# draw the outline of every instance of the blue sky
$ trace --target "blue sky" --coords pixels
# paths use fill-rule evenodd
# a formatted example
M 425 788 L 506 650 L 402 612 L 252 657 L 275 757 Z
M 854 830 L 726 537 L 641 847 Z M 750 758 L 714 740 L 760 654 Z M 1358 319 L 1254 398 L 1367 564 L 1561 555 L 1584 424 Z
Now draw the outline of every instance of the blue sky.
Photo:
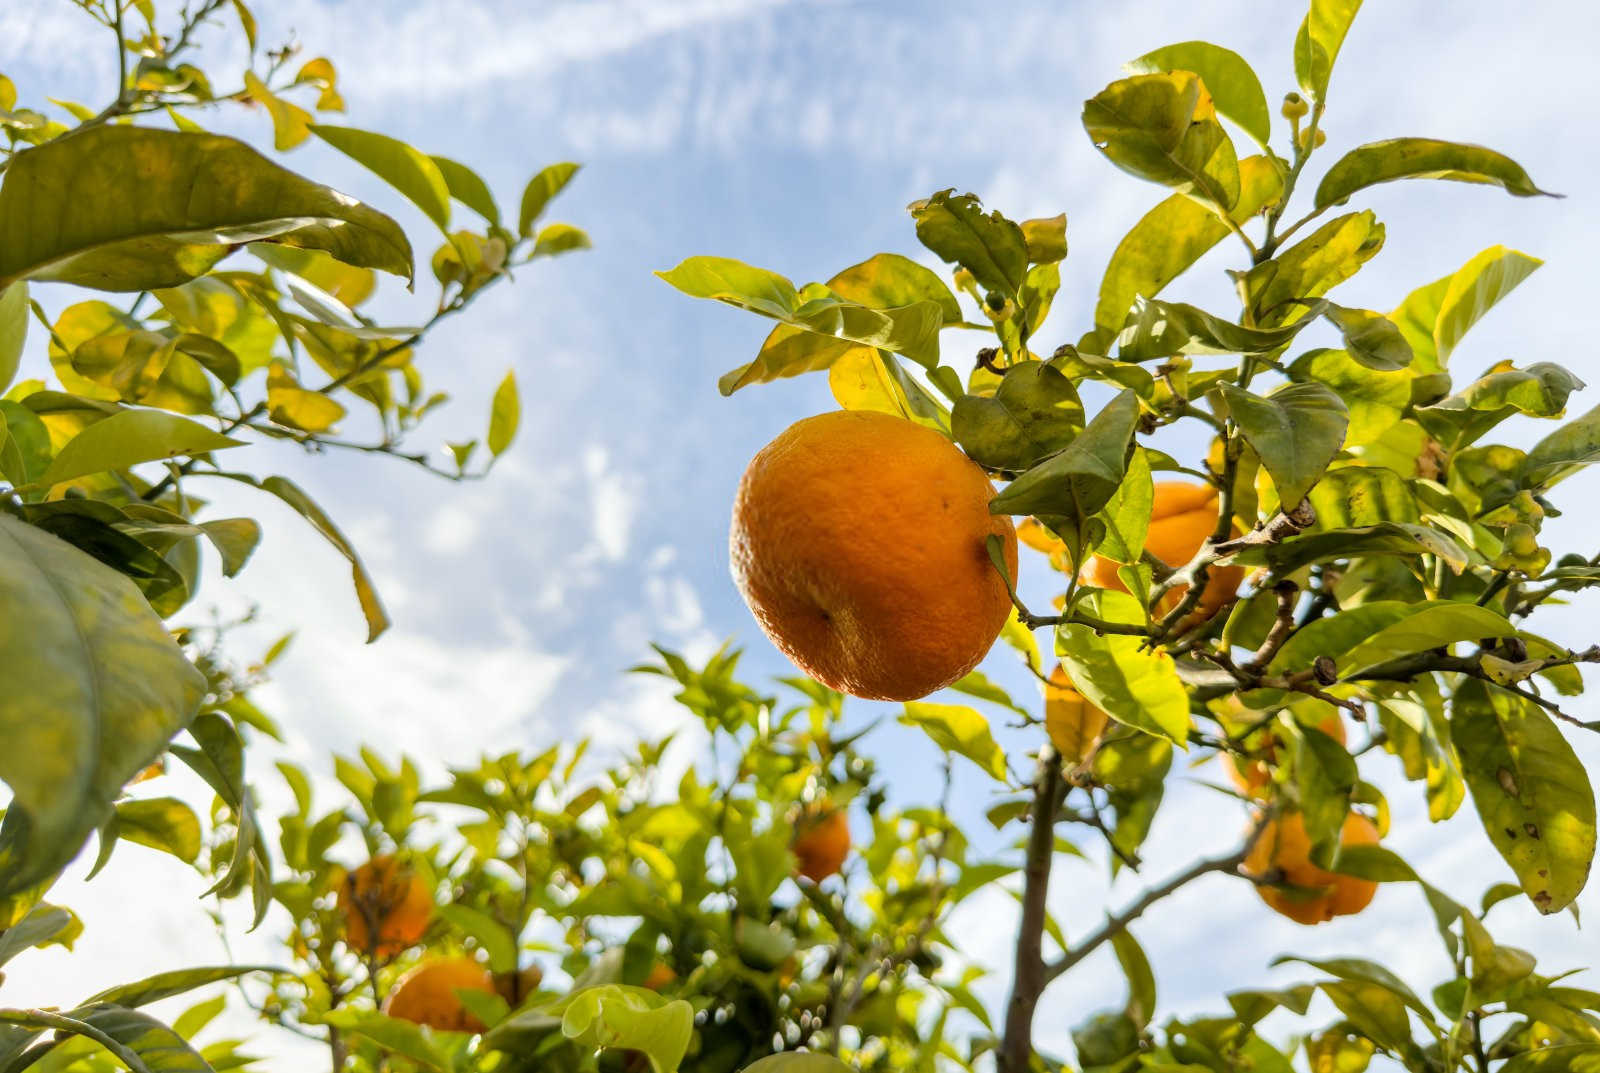
M 718 396 L 715 376 L 749 359 L 766 330 L 754 317 L 682 297 L 649 274 L 699 252 L 737 257 L 807 282 L 884 250 L 918 254 L 905 203 L 947 186 L 972 191 L 1014 218 L 1067 212 L 1072 251 L 1042 350 L 1086 329 L 1102 269 L 1119 236 L 1164 193 L 1115 170 L 1091 148 L 1078 121 L 1079 106 L 1142 51 L 1200 36 L 1234 47 L 1254 63 L 1274 102 L 1292 83 L 1288 49 L 1301 11 L 1281 0 L 996 3 L 986 5 L 708 0 L 363 3 L 280 0 L 259 5 L 267 43 L 293 28 L 307 51 L 338 63 L 349 121 L 478 166 L 508 205 L 534 168 L 567 158 L 586 166 L 551 214 L 587 228 L 596 249 L 526 271 L 428 342 L 423 368 L 455 398 L 417 445 L 477 436 L 498 376 L 514 366 L 524 390 L 522 436 L 491 482 L 456 487 L 386 460 L 260 450 L 247 462 L 296 476 L 331 510 L 366 554 L 397 623 L 389 637 L 367 648 L 342 561 L 272 504 L 218 495 L 219 503 L 264 517 L 269 537 L 239 586 L 211 585 L 201 603 L 261 605 L 260 643 L 290 627 L 300 635 L 262 698 L 292 732 L 287 754 L 326 772 L 326 753 L 368 740 L 440 763 L 592 733 L 612 743 L 676 726 L 673 707 L 655 682 L 620 675 L 655 640 L 702 656 L 726 637 L 746 646 L 753 676 L 789 671 L 756 630 L 727 576 L 727 509 L 744 462 L 790 421 L 834 405 L 820 376 Z M 1600 31 L 1600 9 L 1580 1 L 1390 0 L 1358 18 L 1333 79 L 1325 160 L 1361 141 L 1414 133 L 1481 142 L 1508 153 L 1565 200 L 1521 200 L 1459 184 L 1394 184 L 1366 200 L 1389 225 L 1387 249 L 1341 292 L 1349 304 L 1381 309 L 1496 242 L 1523 248 L 1548 262 L 1457 351 L 1458 378 L 1503 359 L 1561 361 L 1599 380 L 1581 324 L 1589 306 L 1597 212 L 1589 45 Z M 1162 976 L 1164 1010 L 1217 1008 L 1221 991 L 1287 978 L 1266 966 L 1275 952 L 1384 953 L 1426 986 L 1442 971 L 1417 893 L 1387 888 L 1362 921 L 1306 930 L 1271 915 L 1241 883 L 1201 883 L 1136 929 Z M 130 846 L 93 889 L 69 883 L 58 894 L 86 915 L 80 956 L 40 955 L 12 982 L 18 1001 L 60 1001 L 99 983 L 219 956 L 187 873 Z M 48 94 L 99 102 L 108 92 L 111 51 L 82 44 L 84 18 L 60 0 L 10 0 L 0 11 L 0 65 L 31 104 Z M 1372 763 L 1398 812 L 1394 846 L 1463 900 L 1506 873 L 1467 808 L 1442 831 L 1416 813 L 1421 790 L 1401 784 L 1383 757 Z M 1243 822 L 1234 804 L 1197 786 L 1175 786 L 1153 836 L 1146 877 L 1163 877 L 1199 852 L 1228 849 Z M 1114 964 L 1093 959 L 1048 994 L 1039 1020 L 1044 1044 L 1064 1047 L 1067 1027 L 1120 995 Z M 1541 921 L 1519 906 L 1502 908 L 1505 937 L 1549 957 L 1549 970 L 1594 960 L 1599 947 L 1565 918 Z M 310 144 L 286 163 L 394 211 L 429 251 L 428 225 L 348 162 Z M 932 746 L 893 726 L 876 737 L 898 800 L 932 800 Z M 1092 926 L 1105 897 L 1104 868 L 1061 863 L 1056 908 L 1071 934 Z M 955 927 L 983 956 L 1004 947 L 1015 904 L 998 888 L 977 897 Z M 1560 550 L 1593 550 L 1595 478 L 1579 478 L 1567 492 L 1570 513 L 1550 526 Z M 1231 247 L 1203 262 L 1180 296 L 1229 310 Z M 1567 643 L 1592 642 L 1593 602 L 1553 616 L 1544 631 Z M 958 784 L 959 808 L 977 818 L 992 791 L 969 769 Z M 261 140 L 266 117 L 237 115 L 208 123 Z M 986 669 L 1029 696 L 1030 682 L 999 652 Z M 216 50 L 205 59 L 215 76 L 238 58 Z M 1121 879 L 1110 900 L 1129 901 L 1141 880 Z M 1598 771 L 1600 748 L 1578 743 Z

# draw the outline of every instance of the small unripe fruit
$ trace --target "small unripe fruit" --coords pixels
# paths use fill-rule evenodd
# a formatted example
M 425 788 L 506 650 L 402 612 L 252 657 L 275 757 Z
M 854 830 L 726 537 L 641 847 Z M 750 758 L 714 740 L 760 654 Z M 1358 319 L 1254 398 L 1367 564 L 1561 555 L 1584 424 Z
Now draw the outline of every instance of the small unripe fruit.
M 1291 92 L 1286 95 L 1282 103 L 1281 112 L 1284 117 L 1291 120 L 1302 118 L 1309 113 L 1309 105 L 1299 93 Z
M 1004 309 L 1006 302 L 1005 297 L 997 292 L 991 291 L 985 295 L 984 301 L 987 307 L 994 312 L 999 312 Z

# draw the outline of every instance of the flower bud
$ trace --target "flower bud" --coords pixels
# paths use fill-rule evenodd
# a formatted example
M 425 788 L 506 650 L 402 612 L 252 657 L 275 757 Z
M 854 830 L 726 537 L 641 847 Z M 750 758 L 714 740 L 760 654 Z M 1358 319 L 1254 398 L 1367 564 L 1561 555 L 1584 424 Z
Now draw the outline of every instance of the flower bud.
M 1282 114 L 1286 119 L 1294 120 L 1304 117 L 1309 113 L 1309 105 L 1301 95 L 1291 91 L 1284 98 L 1281 109 Z

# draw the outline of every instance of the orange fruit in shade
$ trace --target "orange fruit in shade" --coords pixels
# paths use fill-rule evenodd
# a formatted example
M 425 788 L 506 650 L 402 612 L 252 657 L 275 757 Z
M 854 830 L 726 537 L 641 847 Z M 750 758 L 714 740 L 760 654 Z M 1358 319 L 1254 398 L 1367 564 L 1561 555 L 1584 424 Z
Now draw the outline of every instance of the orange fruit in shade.
M 809 811 L 801 816 L 796 825 L 797 830 L 790 846 L 798 861 L 797 873 L 817 883 L 839 872 L 850 848 L 850 834 L 847 816 L 843 810 L 825 808 Z
M 1222 760 L 1225 769 L 1240 792 L 1254 799 L 1263 799 L 1272 781 L 1272 767 L 1276 762 L 1278 749 L 1281 743 L 1277 734 L 1268 728 L 1262 734 L 1254 749 L 1255 759 L 1244 759 L 1224 752 Z M 1345 727 L 1337 711 L 1332 711 L 1316 728 L 1343 745 L 1347 740 Z
M 655 962 L 642 983 L 643 987 L 655 991 L 660 991 L 677 979 L 677 975 L 672 969 L 662 962 Z
M 1368 906 L 1376 893 L 1377 883 L 1356 877 L 1328 872 L 1310 861 L 1310 841 L 1301 814 L 1291 813 L 1269 822 L 1247 857 L 1244 871 L 1259 878 L 1277 872 L 1283 886 L 1257 885 L 1258 893 L 1271 909 L 1299 923 L 1310 925 L 1331 921 L 1334 917 L 1357 914 Z M 1341 846 L 1376 844 L 1379 840 L 1378 830 L 1368 818 L 1353 812 L 1347 816 L 1340 835 Z
M 1219 491 L 1210 485 L 1176 481 L 1155 482 L 1152 514 L 1144 549 L 1170 567 L 1177 569 L 1188 563 L 1216 528 Z M 1180 626 L 1180 632 L 1208 620 L 1232 600 L 1246 573 L 1242 567 L 1213 565 L 1209 570 L 1206 584 L 1195 610 Z M 1098 556 L 1091 556 L 1080 575 L 1083 583 L 1102 588 L 1127 591 L 1117 574 L 1120 564 Z M 1188 586 L 1177 586 L 1164 594 L 1151 611 L 1158 618 L 1170 612 L 1181 600 Z
M 989 559 L 986 540 L 998 536 L 1009 573 L 1015 578 L 1017 549 L 1012 521 L 987 511 L 995 491 L 984 471 L 941 434 L 901 418 L 871 411 L 834 411 L 798 421 L 759 452 L 744 472 L 734 507 L 730 546 L 733 577 L 764 632 L 802 671 L 835 690 L 868 699 L 903 701 L 922 697 L 962 678 L 984 658 L 1013 609 L 1005 581 Z
M 379 855 L 346 875 L 338 889 L 337 904 L 344 918 L 345 938 L 349 946 L 360 953 L 382 957 L 395 956 L 420 940 L 430 922 L 434 908 L 432 890 L 424 879 L 403 862 L 391 855 Z
M 1045 690 L 1045 724 L 1047 733 L 1057 752 L 1068 764 L 1081 764 L 1089 757 L 1098 743 L 1108 723 L 1108 714 L 1092 704 L 1075 689 L 1063 666 L 1058 664 L 1052 672 Z
M 466 1008 L 458 994 L 461 990 L 496 994 L 495 979 L 486 967 L 471 957 L 433 958 L 421 963 L 404 974 L 385 998 L 381 1011 L 389 1016 L 440 1030 L 477 1033 L 484 1031 L 484 1024 Z

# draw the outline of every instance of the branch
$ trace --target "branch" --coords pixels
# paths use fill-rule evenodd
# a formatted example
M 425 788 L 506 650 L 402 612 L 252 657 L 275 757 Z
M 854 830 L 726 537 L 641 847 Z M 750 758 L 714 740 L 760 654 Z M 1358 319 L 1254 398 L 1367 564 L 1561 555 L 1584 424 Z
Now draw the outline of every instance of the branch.
M 1277 583 L 1274 590 L 1277 600 L 1276 619 L 1258 650 L 1240 668 L 1247 673 L 1257 674 L 1269 664 L 1296 627 L 1294 614 L 1300 591 L 1298 584 L 1290 579 L 1283 579 Z
M 1270 811 L 1262 814 L 1241 846 L 1227 856 L 1202 860 L 1166 882 L 1147 891 L 1125 910 L 1108 918 L 1102 927 L 1087 937 L 1044 970 L 1044 982 L 1046 986 L 1079 963 L 1096 949 L 1126 929 L 1128 925 L 1155 904 L 1203 876 L 1214 873 L 1236 874 L 1263 833 L 1271 817 Z
M 1062 788 L 1059 758 L 1048 744 L 1040 752 L 1024 871 L 1025 881 L 1021 916 L 1014 958 L 1013 987 L 1008 1006 L 1004 1035 L 996 1055 L 998 1073 L 1027 1073 L 1033 1056 L 1032 1025 L 1038 1000 L 1048 982 L 1042 951 L 1048 885 L 1054 849 L 1054 818 L 1059 807 Z

